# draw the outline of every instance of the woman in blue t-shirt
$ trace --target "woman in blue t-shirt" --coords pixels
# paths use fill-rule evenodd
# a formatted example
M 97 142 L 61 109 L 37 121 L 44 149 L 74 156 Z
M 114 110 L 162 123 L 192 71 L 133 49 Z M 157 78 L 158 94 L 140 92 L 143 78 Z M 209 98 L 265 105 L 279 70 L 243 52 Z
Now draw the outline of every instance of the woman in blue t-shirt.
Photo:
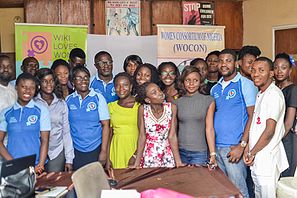
M 3 110 L 0 114 L 0 154 L 7 160 L 9 160 L 26 156 L 36 154 L 35 172 L 39 174 L 44 171 L 44 165 L 45 165 L 47 156 L 49 139 L 49 131 L 51 130 L 49 113 L 47 109 L 42 105 L 36 103 L 31 99 L 34 97 L 36 89 L 36 79 L 31 73 L 23 73 L 16 79 L 16 88 L 18 97 L 16 102 L 13 106 Z M 7 149 L 4 145 L 3 140 L 7 132 L 8 138 Z
M 78 66 L 72 69 L 71 79 L 75 89 L 75 92 L 68 96 L 66 100 L 69 112 L 69 116 L 70 130 L 73 142 L 75 156 L 73 162 L 73 169 L 76 170 L 85 165 L 99 160 L 103 165 L 106 163 L 107 155 L 107 149 L 109 134 L 109 122 L 110 118 L 106 101 L 102 95 L 89 88 L 90 74 L 87 68 L 83 66 Z

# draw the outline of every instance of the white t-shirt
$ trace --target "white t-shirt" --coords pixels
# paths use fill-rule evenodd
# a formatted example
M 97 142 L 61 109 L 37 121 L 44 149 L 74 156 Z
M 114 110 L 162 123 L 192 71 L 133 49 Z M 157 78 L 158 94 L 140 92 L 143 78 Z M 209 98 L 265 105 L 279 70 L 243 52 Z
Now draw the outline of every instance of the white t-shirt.
M 284 122 L 285 108 L 285 100 L 281 90 L 272 83 L 263 93 L 259 92 L 257 95 L 254 113 L 249 135 L 249 146 L 250 150 L 255 146 L 266 127 L 266 120 L 271 119 L 275 120 L 277 122 L 275 131 L 274 135 L 269 144 L 265 146 L 262 150 L 257 153 L 255 157 L 254 164 L 250 169 L 255 172 L 256 175 L 269 176 L 274 175 L 271 170 L 275 170 L 275 165 L 280 173 L 288 168 L 288 163 L 286 155 L 282 141 L 281 141 L 285 132 Z
M 0 84 L 0 111 L 4 110 L 6 108 L 11 106 L 15 103 L 17 99 L 17 95 L 15 87 L 13 86 L 9 83 L 8 86 L 4 86 Z
M 17 97 L 17 93 L 15 88 L 16 87 L 9 83 L 8 82 L 8 86 L 4 86 L 0 84 L 0 112 L 7 108 L 11 106 L 16 103 Z M 7 136 L 5 136 L 4 143 L 5 147 L 7 144 Z M 0 156 L 0 160 L 2 159 Z M 1 119 L 0 121 L 1 123 Z

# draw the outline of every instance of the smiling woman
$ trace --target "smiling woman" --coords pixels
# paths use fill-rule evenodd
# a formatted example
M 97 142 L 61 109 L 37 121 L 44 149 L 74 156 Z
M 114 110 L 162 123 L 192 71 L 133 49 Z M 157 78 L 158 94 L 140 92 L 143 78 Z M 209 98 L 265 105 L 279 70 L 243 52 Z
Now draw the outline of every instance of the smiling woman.
M 83 66 L 77 66 L 72 69 L 71 78 L 76 91 L 66 98 L 66 102 L 69 110 L 69 116 L 70 130 L 73 141 L 75 157 L 73 161 L 73 168 L 76 170 L 85 165 L 99 160 L 103 165 L 106 163 L 107 157 L 107 149 L 109 134 L 109 118 L 110 120 L 107 104 L 105 98 L 101 94 L 94 91 L 94 89 L 89 89 L 90 75 L 89 70 Z
M 70 134 L 68 116 L 68 109 L 66 104 L 62 97 L 62 93 L 58 86 L 59 82 L 51 69 L 43 68 L 38 71 L 36 75 L 38 80 L 40 84 L 40 88 L 38 94 L 35 98 L 36 102 L 43 105 L 47 107 L 50 113 L 51 123 L 52 128 L 50 132 L 49 147 L 48 154 L 49 160 L 45 167 L 47 172 L 52 172 L 71 171 L 74 155 L 72 140 Z
M 110 147 L 110 158 L 111 164 L 113 168 L 127 168 L 129 164 L 133 164 L 135 160 L 134 155 L 136 151 L 137 141 L 138 137 L 137 118 L 139 104 L 131 94 L 133 84 L 131 76 L 127 73 L 123 72 L 116 75 L 114 79 L 115 90 L 119 98 L 119 100 L 109 103 L 108 106 L 110 114 L 110 121 L 111 125 L 110 140 L 111 140 Z
M 50 123 L 49 113 L 46 107 L 35 102 L 33 99 L 36 89 L 36 80 L 34 76 L 29 73 L 23 73 L 16 79 L 16 88 L 18 97 L 16 102 L 13 106 L 8 108 L 1 112 L 0 117 L 0 154 L 7 160 L 26 156 L 36 154 L 35 168 L 35 172 L 39 173 L 43 172 L 48 150 L 49 132 L 51 130 Z M 4 146 L 3 141 L 7 132 L 8 138 L 8 142 L 7 147 Z

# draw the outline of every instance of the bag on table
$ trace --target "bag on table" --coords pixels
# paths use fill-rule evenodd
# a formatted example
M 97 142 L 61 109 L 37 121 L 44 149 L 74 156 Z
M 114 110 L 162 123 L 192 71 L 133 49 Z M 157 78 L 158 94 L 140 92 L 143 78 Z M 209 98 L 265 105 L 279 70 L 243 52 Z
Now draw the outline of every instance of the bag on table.
M 20 197 L 25 198 L 34 195 L 34 190 L 36 182 L 36 175 L 34 169 L 34 167 L 30 167 L 28 168 L 23 170 L 13 175 L 10 175 L 4 178 L 4 177 L 1 178 L 0 193 L 0 198 L 15 197 L 15 198 Z

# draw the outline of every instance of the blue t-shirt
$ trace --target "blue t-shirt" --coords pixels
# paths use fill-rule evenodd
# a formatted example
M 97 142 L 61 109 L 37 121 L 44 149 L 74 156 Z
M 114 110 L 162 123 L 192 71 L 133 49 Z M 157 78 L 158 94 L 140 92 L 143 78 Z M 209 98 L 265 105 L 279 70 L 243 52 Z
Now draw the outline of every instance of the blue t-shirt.
M 211 95 L 215 98 L 216 107 L 214 117 L 214 123 L 216 142 L 216 146 L 221 147 L 227 147 L 233 145 L 237 145 L 240 141 L 244 132 L 245 127 L 248 119 L 247 107 L 255 105 L 255 102 L 257 93 L 257 89 L 252 81 L 242 76 L 239 72 L 230 82 L 223 90 L 222 85 L 223 77 L 218 82 L 211 90 Z
M 77 92 L 73 93 L 66 98 L 66 102 L 69 110 L 69 117 L 70 129 L 73 142 L 74 148 L 82 152 L 89 152 L 95 150 L 102 142 L 102 129 L 101 120 L 109 120 L 110 118 L 106 101 L 101 94 L 96 92 L 91 88 L 89 93 L 83 100 Z
M 106 100 L 107 103 L 113 102 L 119 99 L 115 91 L 113 80 L 112 80 L 106 84 L 104 81 L 99 78 L 98 74 L 97 74 L 91 78 L 90 88 L 92 88 L 97 92 L 103 95 Z
M 16 103 L 11 107 L 4 110 L 0 113 L 0 131 L 7 132 L 8 136 L 7 150 L 13 158 L 17 158 L 26 156 L 36 154 L 36 160 L 35 164 L 37 165 L 39 161 L 40 145 L 41 147 L 40 136 L 40 131 L 50 131 L 51 129 L 50 118 L 48 109 L 46 107 L 31 100 L 26 106 L 21 106 L 20 104 Z

